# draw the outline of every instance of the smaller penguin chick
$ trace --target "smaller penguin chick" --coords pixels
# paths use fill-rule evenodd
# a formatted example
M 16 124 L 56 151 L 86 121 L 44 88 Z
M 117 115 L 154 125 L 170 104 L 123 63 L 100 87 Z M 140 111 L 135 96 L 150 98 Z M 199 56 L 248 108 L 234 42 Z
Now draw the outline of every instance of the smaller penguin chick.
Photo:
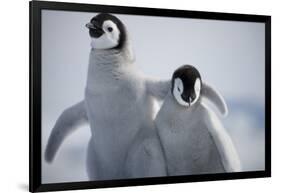
M 224 127 L 222 123 L 213 110 L 203 102 L 202 98 L 205 98 L 216 105 L 224 115 L 227 109 L 223 99 L 217 91 L 203 82 L 199 72 L 196 68 L 190 65 L 184 65 L 176 70 L 173 75 L 171 92 L 169 92 L 164 100 L 163 104 L 156 117 L 155 123 L 163 149 L 167 166 L 167 170 L 169 176 L 178 175 L 187 175 L 209 173 L 236 172 L 241 170 L 240 161 L 235 148 L 230 137 Z

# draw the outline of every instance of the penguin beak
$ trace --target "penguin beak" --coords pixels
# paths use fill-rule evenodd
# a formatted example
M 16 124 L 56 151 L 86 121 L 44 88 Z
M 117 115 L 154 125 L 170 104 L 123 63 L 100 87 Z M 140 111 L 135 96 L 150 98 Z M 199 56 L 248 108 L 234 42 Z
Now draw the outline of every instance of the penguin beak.
M 189 97 L 188 102 L 190 108 L 191 105 L 191 97 Z
M 91 23 L 87 23 L 86 26 L 88 29 L 99 30 L 103 29 L 98 25 Z
M 86 24 L 86 26 L 88 29 L 101 30 L 102 30 L 102 28 L 98 21 L 94 20 L 92 20 L 92 21 Z
M 96 38 L 100 37 L 104 32 L 102 29 L 102 28 L 98 22 L 97 21 L 93 21 L 91 22 L 86 24 L 86 26 L 89 30 L 90 32 L 90 36 Z
M 87 23 L 86 26 L 88 29 L 94 29 L 94 25 L 91 23 Z

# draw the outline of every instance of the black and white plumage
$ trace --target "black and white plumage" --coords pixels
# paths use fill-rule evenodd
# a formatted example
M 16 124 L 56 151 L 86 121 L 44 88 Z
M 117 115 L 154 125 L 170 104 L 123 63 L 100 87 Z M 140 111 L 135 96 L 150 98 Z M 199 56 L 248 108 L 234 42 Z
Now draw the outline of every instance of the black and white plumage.
M 123 47 L 128 40 L 128 38 L 126 30 L 124 24 L 116 17 L 110 14 L 108 14 L 102 13 L 92 18 L 90 22 L 86 24 L 86 26 L 89 30 L 89 34 L 92 39 L 91 46 L 95 49 L 115 49 L 122 50 Z
M 188 65 L 184 65 L 175 71 L 173 75 L 171 92 L 167 95 L 161 108 L 157 115 L 155 122 L 163 147 L 168 169 L 168 175 L 186 175 L 208 173 L 236 172 L 241 170 L 240 161 L 237 153 L 232 141 L 220 120 L 212 109 L 201 100 L 204 98 L 216 104 L 224 115 L 227 111 L 225 106 L 221 106 L 224 102 L 222 97 L 213 89 L 203 83 L 200 75 L 195 67 Z
M 133 177 L 142 177 L 161 176 L 166 175 L 163 153 L 160 148 L 159 139 L 156 138 L 153 119 L 155 115 L 154 108 L 155 99 L 163 99 L 170 89 L 170 81 L 163 81 L 147 78 L 136 68 L 135 61 L 130 45 L 127 31 L 123 23 L 116 17 L 110 14 L 102 13 L 91 19 L 90 23 L 86 24 L 91 38 L 91 50 L 89 58 L 89 63 L 87 81 L 85 92 L 85 97 L 83 101 L 64 111 L 58 120 L 53 129 L 46 148 L 45 159 L 50 162 L 54 159 L 56 153 L 60 145 L 67 135 L 79 127 L 81 123 L 87 122 L 90 124 L 92 135 L 88 145 L 87 162 L 87 171 L 90 180 L 100 180 L 121 179 Z M 147 147 L 145 161 L 136 167 L 130 162 L 138 158 L 140 154 L 136 155 L 132 149 L 138 149 L 140 143 Z
M 194 104 L 199 98 L 201 90 L 201 78 L 200 74 L 197 70 L 197 69 L 192 66 L 191 66 L 185 65 L 187 66 L 183 66 L 175 71 L 172 78 L 172 92 L 174 96 L 178 103 L 184 106 L 190 106 Z

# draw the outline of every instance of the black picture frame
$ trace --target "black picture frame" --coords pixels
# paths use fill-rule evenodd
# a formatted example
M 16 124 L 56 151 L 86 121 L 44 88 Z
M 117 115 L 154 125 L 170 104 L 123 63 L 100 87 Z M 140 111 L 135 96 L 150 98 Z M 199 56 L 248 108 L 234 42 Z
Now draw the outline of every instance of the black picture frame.
M 133 7 L 98 5 L 73 3 L 29 1 L 30 38 L 30 89 L 30 121 L 30 136 L 29 151 L 30 157 L 29 191 L 32 192 L 70 190 L 115 187 L 161 184 L 191 182 L 250 178 L 271 177 L 271 16 L 263 15 L 253 15 L 243 14 L 223 13 L 177 10 Z M 232 173 L 208 174 L 185 176 L 162 177 L 135 179 L 114 180 L 100 181 L 93 181 L 62 183 L 42 184 L 41 181 L 41 108 L 41 21 L 41 9 L 58 10 L 63 10 L 85 12 L 106 12 L 120 14 L 155 16 L 187 18 L 193 18 L 217 20 L 242 21 L 249 22 L 260 22 L 265 23 L 265 112 L 265 171 L 252 171 Z

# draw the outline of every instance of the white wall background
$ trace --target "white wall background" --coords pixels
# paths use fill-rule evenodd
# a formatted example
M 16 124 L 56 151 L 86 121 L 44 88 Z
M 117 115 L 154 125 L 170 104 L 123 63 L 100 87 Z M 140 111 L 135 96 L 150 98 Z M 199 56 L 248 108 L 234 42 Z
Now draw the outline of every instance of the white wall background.
M 28 187 L 28 97 L 28 54 L 28 1 L 17 0 L 1 2 L 0 22 L 1 24 L 0 47 L 1 51 L 0 64 L 0 85 L 1 91 L 0 110 L 2 131 L 0 141 L 1 160 L 0 165 L 0 180 L 1 184 L 0 188 L 1 192 L 26 192 Z M 204 192 L 208 191 L 225 192 L 243 192 L 247 191 L 256 192 L 278 192 L 281 174 L 281 158 L 280 151 L 281 141 L 279 137 L 281 133 L 280 128 L 279 117 L 280 113 L 278 111 L 281 106 L 281 91 L 278 90 L 281 79 L 279 73 L 281 69 L 279 65 L 281 61 L 279 57 L 280 47 L 280 38 L 281 30 L 280 26 L 281 20 L 280 6 L 278 6 L 278 1 L 270 0 L 265 1 L 235 0 L 228 1 L 218 0 L 209 1 L 205 0 L 188 1 L 176 0 L 171 1 L 167 0 L 145 0 L 139 1 L 120 0 L 116 1 L 112 0 L 98 0 L 94 1 L 79 0 L 79 2 L 91 3 L 123 5 L 132 6 L 144 6 L 163 8 L 195 10 L 205 11 L 230 12 L 256 14 L 268 14 L 273 16 L 272 21 L 272 69 L 273 90 L 272 115 L 272 138 L 273 154 L 272 158 L 273 178 L 210 182 L 186 184 L 136 187 L 96 190 L 76 191 L 77 192 L 88 192 L 92 191 L 99 192 L 151 192 Z M 73 2 L 78 2 L 74 0 L 67 0 Z

